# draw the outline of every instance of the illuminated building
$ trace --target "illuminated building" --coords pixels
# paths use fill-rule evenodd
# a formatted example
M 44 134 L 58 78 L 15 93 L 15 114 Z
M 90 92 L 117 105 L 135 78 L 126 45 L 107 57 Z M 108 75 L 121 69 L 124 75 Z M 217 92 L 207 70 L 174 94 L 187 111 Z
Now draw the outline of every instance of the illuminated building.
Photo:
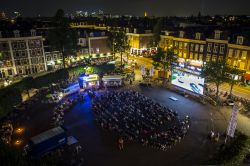
M 182 58 L 194 60 L 207 62 L 211 61 L 215 61 L 226 60 L 230 66 L 236 67 L 246 72 L 247 76 L 250 70 L 250 46 L 244 44 L 244 37 L 237 34 L 236 41 L 229 41 L 227 36 L 223 34 L 223 31 L 215 30 L 211 36 L 205 37 L 201 32 L 196 32 L 191 38 L 187 38 L 184 31 L 179 31 L 178 35 L 176 35 L 176 32 L 170 32 L 166 31 L 164 35 L 161 35 L 161 40 L 159 46 L 165 50 L 169 49 L 173 49 L 175 54 Z M 250 77 L 245 76 L 246 79 Z
M 47 68 L 48 70 L 59 69 L 63 67 L 63 57 L 61 52 L 57 51 L 53 51 L 49 52 L 45 52 L 46 62 Z
M 0 78 L 12 77 L 16 75 L 30 75 L 30 74 L 42 72 L 47 70 L 45 61 L 45 57 L 43 45 L 43 37 L 41 36 L 36 36 L 36 34 L 35 30 L 30 30 L 29 35 L 23 36 L 21 36 L 20 31 L 16 30 L 15 30 L 13 35 L 1 33 L 0 38 Z
M 149 55 L 154 52 L 155 52 L 157 48 L 155 47 L 153 47 L 153 33 L 152 33 L 149 31 L 143 34 L 136 33 L 136 30 L 134 30 L 134 33 L 127 33 L 128 38 L 128 42 L 130 49 L 130 53 L 134 55 Z

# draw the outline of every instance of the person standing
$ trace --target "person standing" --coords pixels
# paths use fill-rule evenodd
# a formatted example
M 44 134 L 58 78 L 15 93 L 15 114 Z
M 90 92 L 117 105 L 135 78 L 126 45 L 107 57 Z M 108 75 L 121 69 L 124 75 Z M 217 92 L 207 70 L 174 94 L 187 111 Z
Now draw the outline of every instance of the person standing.
M 120 137 L 118 141 L 118 146 L 119 150 L 123 150 L 124 148 L 124 141 L 122 137 Z

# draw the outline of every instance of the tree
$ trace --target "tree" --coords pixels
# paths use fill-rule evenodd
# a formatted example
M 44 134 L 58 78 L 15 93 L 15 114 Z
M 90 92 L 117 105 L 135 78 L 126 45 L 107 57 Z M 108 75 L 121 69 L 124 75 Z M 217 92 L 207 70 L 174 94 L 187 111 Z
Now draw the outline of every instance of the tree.
M 30 97 L 30 92 L 29 94 L 30 89 L 34 88 L 35 86 L 33 77 L 27 77 L 23 79 L 22 80 L 22 81 L 18 83 L 17 84 L 17 88 L 19 88 L 20 92 L 25 92 L 28 96 L 28 100 Z
M 165 79 L 165 75 L 167 70 L 170 70 L 170 68 L 173 62 L 175 62 L 178 58 L 178 56 L 174 54 L 174 53 L 173 49 L 168 49 L 166 52 L 164 51 L 160 48 L 158 48 L 156 55 L 151 59 L 153 59 L 153 63 L 152 64 L 156 69 L 158 68 L 162 68 L 163 70 L 164 79 Z
M 161 38 L 160 37 L 162 28 L 163 20 L 164 19 L 160 18 L 157 20 L 157 22 L 153 28 L 153 44 L 156 48 L 157 47 Z
M 219 89 L 220 85 L 226 82 L 227 82 L 228 78 L 228 74 L 229 68 L 225 61 L 223 60 L 224 61 L 213 62 L 215 61 L 207 62 L 203 67 L 203 68 L 201 72 L 201 76 L 205 78 L 208 81 L 206 82 L 214 83 L 216 87 L 216 103 L 218 106 L 219 102 Z
M 235 66 L 236 67 L 229 66 L 228 73 L 228 81 L 227 81 L 230 86 L 230 91 L 229 96 L 233 95 L 232 94 L 232 92 L 234 85 L 240 82 L 240 80 L 236 78 L 236 75 L 242 75 L 243 73 L 243 71 L 239 69 Z
M 65 69 L 65 64 L 66 54 L 71 53 L 75 53 L 75 51 L 77 47 L 77 34 L 75 30 L 70 29 L 69 22 L 67 18 L 66 18 L 63 10 L 61 9 L 59 9 L 53 19 L 54 28 L 49 31 L 49 38 L 48 36 L 49 43 L 51 46 L 53 50 L 58 50 L 62 52 L 63 60 L 63 65 Z
M 121 59 L 121 67 L 122 65 L 122 53 L 129 49 L 128 41 L 127 36 L 125 30 L 126 29 L 120 28 L 111 28 L 109 34 L 109 44 L 114 54 L 116 53 L 120 53 Z

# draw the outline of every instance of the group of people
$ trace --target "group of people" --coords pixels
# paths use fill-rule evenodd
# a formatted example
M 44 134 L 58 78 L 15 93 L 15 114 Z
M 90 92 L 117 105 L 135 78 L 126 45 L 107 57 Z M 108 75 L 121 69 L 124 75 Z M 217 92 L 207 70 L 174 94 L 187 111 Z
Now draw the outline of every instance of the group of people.
M 230 99 L 235 102 L 239 102 L 245 106 L 250 105 L 250 100 L 246 99 L 245 98 L 236 96 L 227 92 L 228 91 L 224 92 L 220 91 L 219 94 L 219 96 L 221 100 L 221 104 L 223 105 L 227 105 L 227 100 Z M 210 97 L 216 101 L 216 90 L 214 89 L 208 88 L 207 87 L 206 92 L 207 90 L 206 95 Z
M 55 107 L 53 111 L 52 125 L 55 126 L 60 126 L 64 124 L 64 113 L 65 111 L 70 109 L 77 101 L 78 100 L 68 99 L 64 101 Z
M 119 137 L 118 142 L 118 146 L 121 151 L 123 148 L 123 142 L 130 141 L 141 143 L 142 145 L 147 146 L 154 147 L 165 151 L 182 140 L 187 133 L 190 123 L 188 116 L 183 120 L 179 120 L 177 112 L 165 107 L 160 104 L 155 102 L 151 99 L 135 91 L 130 90 L 128 91 L 110 91 L 106 92 L 95 98 L 92 108 L 94 114 L 97 122 L 102 128 L 118 133 Z
M 11 142 L 11 140 L 13 132 L 13 127 L 11 122 L 9 121 L 7 121 L 3 123 L 1 127 L 1 140 L 6 143 L 7 143 L 7 144 Z

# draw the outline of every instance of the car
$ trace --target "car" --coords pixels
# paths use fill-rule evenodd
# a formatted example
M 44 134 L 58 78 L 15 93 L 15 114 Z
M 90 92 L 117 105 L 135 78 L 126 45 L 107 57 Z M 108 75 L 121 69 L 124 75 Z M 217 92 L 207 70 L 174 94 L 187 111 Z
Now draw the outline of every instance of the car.
M 201 93 L 200 90 L 196 84 L 192 83 L 190 83 L 191 88 L 195 93 L 199 93 L 200 94 Z
M 234 101 L 229 99 L 229 100 L 226 101 L 226 104 L 229 106 L 234 106 Z
M 179 83 L 184 83 L 183 78 L 184 77 L 179 77 L 178 80 Z
M 198 85 L 204 88 L 204 84 L 198 83 Z

